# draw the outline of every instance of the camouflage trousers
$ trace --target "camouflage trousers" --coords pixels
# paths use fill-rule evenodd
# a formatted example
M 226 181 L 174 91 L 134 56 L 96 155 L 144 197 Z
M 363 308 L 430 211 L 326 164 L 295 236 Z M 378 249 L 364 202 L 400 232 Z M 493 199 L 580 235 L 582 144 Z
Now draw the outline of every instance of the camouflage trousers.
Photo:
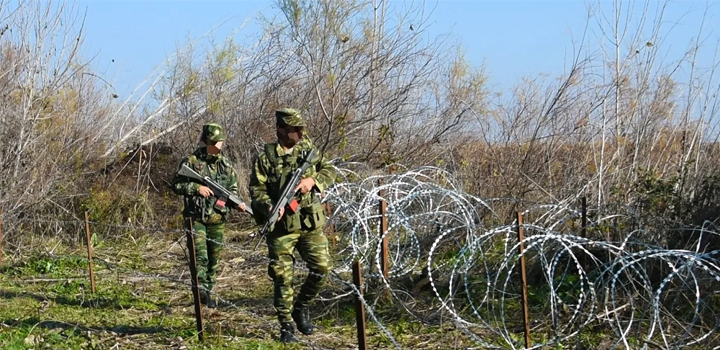
M 267 240 L 270 262 L 268 268 L 268 274 L 273 279 L 274 289 L 274 306 L 280 323 L 291 322 L 291 315 L 294 304 L 300 307 L 308 307 L 324 285 L 331 265 L 328 248 L 328 242 L 321 228 L 310 231 L 298 231 L 291 233 L 283 233 L 273 232 L 267 236 Z M 293 303 L 294 292 L 293 287 L 293 276 L 295 259 L 293 252 L 296 248 L 309 269 L 309 273 L 300 290 L 295 303 Z
M 199 221 L 194 221 L 194 237 L 197 267 L 198 282 L 200 286 L 204 287 L 211 291 L 216 281 L 216 275 L 221 252 L 225 225 L 224 223 L 209 224 L 205 224 Z

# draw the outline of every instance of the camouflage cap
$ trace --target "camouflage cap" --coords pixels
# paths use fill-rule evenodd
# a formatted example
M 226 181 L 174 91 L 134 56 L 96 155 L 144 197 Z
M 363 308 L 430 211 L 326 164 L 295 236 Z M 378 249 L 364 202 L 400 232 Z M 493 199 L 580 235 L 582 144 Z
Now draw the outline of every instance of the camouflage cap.
M 216 123 L 208 123 L 203 125 L 202 134 L 205 139 L 213 142 L 224 141 L 226 137 L 222 127 Z
M 275 113 L 277 120 L 278 125 L 284 125 L 298 127 L 306 127 L 307 125 L 303 119 L 299 111 L 295 109 L 291 108 L 284 108 L 276 111 Z

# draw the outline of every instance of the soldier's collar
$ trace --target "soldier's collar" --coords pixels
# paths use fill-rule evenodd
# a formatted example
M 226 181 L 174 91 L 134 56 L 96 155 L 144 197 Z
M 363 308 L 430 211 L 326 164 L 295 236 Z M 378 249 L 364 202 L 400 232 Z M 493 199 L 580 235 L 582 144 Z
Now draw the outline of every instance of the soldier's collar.
M 291 154 L 293 154 L 295 147 L 286 150 L 281 146 L 279 142 L 276 145 L 276 151 L 278 155 L 279 156 L 283 156 Z

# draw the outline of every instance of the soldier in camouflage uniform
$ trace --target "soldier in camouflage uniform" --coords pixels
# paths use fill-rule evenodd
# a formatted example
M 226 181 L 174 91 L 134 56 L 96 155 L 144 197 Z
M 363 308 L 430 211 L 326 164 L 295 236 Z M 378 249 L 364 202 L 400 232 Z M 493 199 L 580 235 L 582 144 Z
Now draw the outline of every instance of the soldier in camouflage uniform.
M 300 207 L 293 213 L 289 207 L 280 209 L 280 216 L 272 231 L 266 236 L 270 261 L 268 271 L 274 285 L 274 304 L 281 327 L 281 342 L 296 342 L 292 320 L 296 322 L 298 330 L 304 334 L 313 334 L 314 328 L 310 321 L 309 306 L 324 284 L 330 268 L 330 259 L 328 249 L 328 242 L 323 232 L 326 220 L 319 198 L 320 193 L 335 183 L 336 169 L 320 155 L 309 160 L 312 165 L 303 176 L 300 184 L 295 188 Z M 309 138 L 303 137 L 303 132 L 306 125 L 298 110 L 287 108 L 276 111 L 277 142 L 266 144 L 263 151 L 255 159 L 249 187 L 255 219 L 258 224 L 264 224 L 270 211 L 280 195 L 283 187 L 293 171 L 299 167 L 302 160 L 314 146 Z M 293 282 L 294 249 L 297 249 L 310 271 L 293 304 Z
M 202 303 L 211 308 L 217 307 L 215 301 L 211 298 L 210 293 L 216 281 L 216 275 L 222 247 L 223 235 L 229 209 L 226 205 L 219 209 L 215 207 L 217 199 L 211 189 L 186 177 L 177 174 L 172 181 L 173 191 L 179 195 L 183 195 L 183 217 L 192 218 L 194 223 L 194 237 L 196 254 L 198 282 L 202 287 L 200 293 Z M 222 146 L 226 137 L 221 126 L 215 123 L 210 123 L 203 126 L 200 142 L 200 146 L 195 152 L 184 159 L 178 168 L 185 164 L 203 176 L 209 176 L 219 184 L 235 194 L 238 190 L 236 173 L 230 160 L 221 153 Z M 245 212 L 245 205 L 241 204 L 237 209 Z

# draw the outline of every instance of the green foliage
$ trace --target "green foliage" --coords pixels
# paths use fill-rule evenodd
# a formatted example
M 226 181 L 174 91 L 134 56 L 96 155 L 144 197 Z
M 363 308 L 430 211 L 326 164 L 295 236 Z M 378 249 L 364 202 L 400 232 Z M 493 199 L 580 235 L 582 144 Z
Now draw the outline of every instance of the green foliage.
M 677 175 L 664 180 L 651 172 L 641 170 L 637 181 L 635 185 L 635 189 L 639 202 L 647 213 L 654 216 L 660 215 L 662 216 L 670 214 L 680 214 L 677 212 L 682 206 L 682 198 L 678 192 L 680 178 Z
M 672 248 L 687 248 L 686 243 L 696 241 L 699 237 L 696 232 L 675 229 L 701 226 L 706 221 L 715 221 L 720 215 L 720 175 L 716 174 L 705 175 L 695 179 L 680 175 L 687 172 L 681 170 L 675 175 L 668 178 L 663 178 L 649 171 L 643 171 L 634 185 L 634 190 L 631 194 L 640 207 L 639 214 L 646 227 L 661 230 L 674 229 L 664 236 L 664 242 L 657 242 Z M 704 237 L 704 244 L 708 247 L 720 247 L 720 241 L 714 237 Z
M 7 267 L 3 269 L 3 273 L 6 273 L 12 276 L 31 275 L 47 275 L 55 277 L 68 277 L 83 273 L 88 269 L 88 261 L 85 257 L 69 255 L 59 256 L 60 257 L 40 256 L 36 256 L 21 262 L 13 266 Z
M 88 196 L 81 201 L 81 209 L 88 212 L 91 221 L 106 224 L 112 224 L 135 223 L 142 225 L 153 220 L 154 214 L 154 210 L 149 201 L 146 193 L 135 194 L 128 191 L 118 190 L 117 188 L 104 190 L 99 190 L 95 188 L 90 188 L 90 192 Z
M 6 330 L 0 333 L 0 343 L 3 349 L 36 349 L 40 346 L 50 349 L 99 349 L 96 344 L 88 344 L 79 330 L 75 330 L 68 328 L 64 329 L 60 327 L 49 329 L 44 328 L 41 326 L 49 327 L 54 325 L 48 322 L 44 323 L 36 317 L 31 317 L 20 322 L 13 327 Z M 37 329 L 40 324 L 41 328 Z
M 689 202 L 687 206 L 691 210 L 689 221 L 696 224 L 702 224 L 703 221 L 710 220 L 720 217 L 720 175 L 716 174 L 713 174 L 702 179 L 694 196 Z
M 567 275 L 555 277 L 552 284 L 544 283 L 534 286 L 528 286 L 528 298 L 529 304 L 535 308 L 544 309 L 548 309 L 551 293 L 551 285 L 556 288 L 555 292 L 559 299 L 565 304 L 573 304 L 578 300 L 580 292 L 579 285 L 579 276 L 575 274 L 565 274 Z
M 216 83 L 224 83 L 232 81 L 235 78 L 234 65 L 237 60 L 237 53 L 238 48 L 231 39 L 225 46 L 217 51 L 214 58 L 215 69 Z
M 89 284 L 89 280 L 85 281 L 82 281 L 78 279 L 70 279 L 65 282 L 58 283 L 49 288 L 48 290 L 54 293 L 61 295 L 73 295 L 79 293 L 81 289 L 83 289 Z
M 428 327 L 419 322 L 415 320 L 410 320 L 403 316 L 399 321 L 393 322 L 389 329 L 389 330 L 397 340 L 402 340 L 408 337 L 413 337 L 417 335 L 428 331 Z

